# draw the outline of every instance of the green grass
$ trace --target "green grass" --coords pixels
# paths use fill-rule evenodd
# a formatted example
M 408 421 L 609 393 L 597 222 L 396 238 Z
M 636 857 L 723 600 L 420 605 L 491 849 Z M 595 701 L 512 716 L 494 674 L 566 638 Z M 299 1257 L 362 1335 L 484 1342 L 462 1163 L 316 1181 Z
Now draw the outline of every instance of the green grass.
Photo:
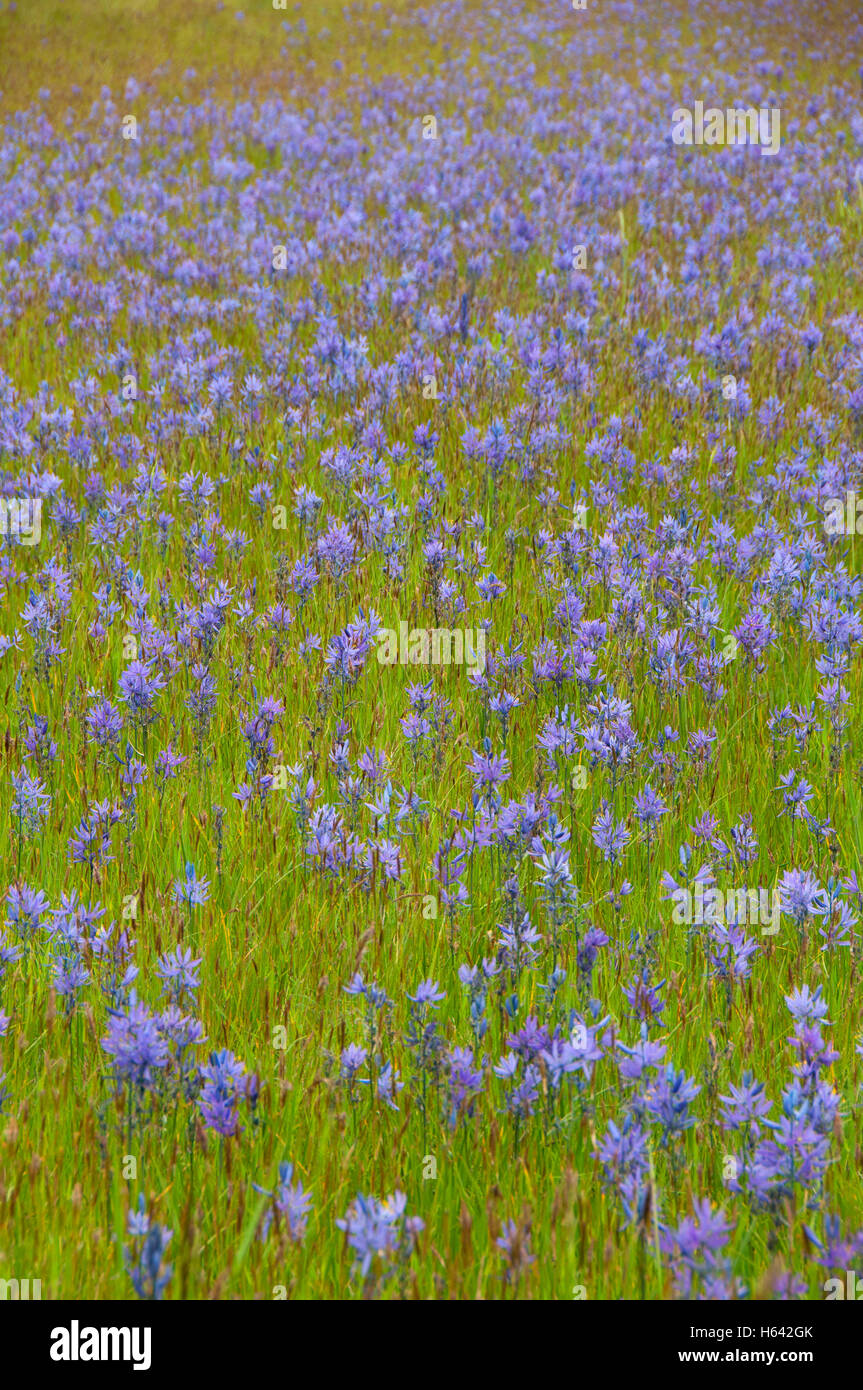
M 230 794 L 245 775 L 241 720 L 256 691 L 281 697 L 287 709 L 274 734 L 281 764 L 309 754 L 325 800 L 336 796 L 328 761 L 339 705 L 312 728 L 319 678 L 291 651 L 279 662 L 265 640 L 219 642 L 212 665 L 221 696 L 199 773 L 182 704 L 192 684 L 186 668 L 171 685 L 148 757 L 170 737 L 190 761 L 160 805 L 151 771 L 128 850 L 114 831 L 115 859 L 92 885 L 67 860 L 65 845 L 88 802 L 119 795 L 118 773 L 98 766 L 80 725 L 89 687 L 114 697 L 123 668 L 128 607 L 102 643 L 88 638 L 97 579 L 80 539 L 67 558 L 83 575 L 63 641 L 68 653 L 47 687 L 13 654 L 0 662 L 0 695 L 4 716 L 2 816 L 14 876 L 9 776 L 21 766 L 23 732 L 32 713 L 48 714 L 61 749 L 48 832 L 22 852 L 20 875 L 52 900 L 77 888 L 118 921 L 132 896 L 142 998 L 155 1001 L 153 968 L 159 953 L 182 941 L 202 956 L 200 1014 L 211 1048 L 230 1048 L 261 1076 L 260 1124 L 222 1145 L 182 1108 L 138 1124 L 129 1146 L 124 1108 L 106 1081 L 105 1008 L 92 987 L 71 1021 L 45 983 L 45 951 L 10 967 L 1 1000 L 14 1023 L 0 1053 L 13 1099 L 0 1136 L 0 1272 L 43 1279 L 43 1297 L 128 1298 L 121 1254 L 127 1212 L 143 1191 L 153 1217 L 174 1230 L 172 1298 L 334 1298 L 362 1294 L 336 1223 L 358 1191 L 382 1196 L 400 1187 L 426 1227 L 401 1291 L 416 1298 L 569 1297 L 582 1285 L 590 1299 L 670 1297 L 671 1278 L 656 1256 L 654 1227 L 628 1228 L 596 1180 L 595 1142 L 626 1096 L 610 1063 L 599 1064 L 590 1091 L 566 1114 L 544 1095 L 533 1122 L 516 1134 L 495 1082 L 453 1133 L 431 1105 L 425 1136 L 417 1099 L 406 1085 L 396 1114 L 365 1093 L 353 1108 L 336 1082 L 340 1050 L 362 1037 L 362 1006 L 342 988 L 358 968 L 397 1001 L 380 1043 L 408 1082 L 405 994 L 431 975 L 448 994 L 441 1016 L 449 1043 L 469 1043 L 468 1009 L 457 966 L 490 955 L 501 914 L 497 863 L 485 852 L 454 947 L 442 921 L 423 918 L 433 847 L 453 828 L 448 808 L 470 804 L 469 754 L 491 730 L 461 668 L 433 672 L 436 688 L 452 701 L 453 731 L 443 772 L 412 766 L 398 728 L 415 671 L 369 665 L 350 709 L 352 754 L 370 746 L 393 752 L 392 782 L 411 784 L 428 804 L 429 824 L 417 830 L 401 890 L 346 891 L 308 870 L 286 796 L 273 795 L 260 825 L 243 816 Z M 726 697 L 711 715 L 698 693 L 669 706 L 650 683 L 645 645 L 611 643 L 601 662 L 651 731 L 671 722 L 681 739 L 716 720 L 720 753 L 705 775 L 665 790 L 674 808 L 651 853 L 632 845 L 622 871 L 635 887 L 618 917 L 602 900 L 611 880 L 589 831 L 605 789 L 599 771 L 562 801 L 580 891 L 611 938 L 590 989 L 633 1042 L 623 989 L 634 975 L 623 953 L 637 932 L 654 980 L 665 979 L 668 1056 L 701 1084 L 697 1126 L 685 1136 L 676 1169 L 657 1145 L 652 1155 L 665 1220 L 681 1219 L 704 1192 L 721 1199 L 725 1143 L 718 1124 L 718 1096 L 751 1069 L 777 1100 L 791 1061 L 786 993 L 804 981 L 823 985 L 839 1061 L 829 1075 L 846 1105 L 827 1180 L 828 1206 L 854 1228 L 862 1224 L 858 950 L 821 955 L 816 935 L 800 943 L 788 923 L 764 944 L 751 980 L 727 997 L 658 894 L 660 870 L 676 871 L 676 846 L 696 816 L 712 808 L 726 828 L 751 810 L 762 847 L 754 880 L 770 888 L 802 855 L 802 832 L 778 817 L 777 774 L 793 764 L 819 788 L 817 807 L 837 828 L 833 854 L 806 841 L 805 862 L 824 879 L 859 866 L 862 777 L 852 747 L 832 782 L 826 739 L 816 735 L 806 763 L 788 749 L 771 766 L 766 721 L 772 705 L 813 701 L 820 682 L 813 666 L 798 663 L 789 619 L 760 676 L 739 655 L 725 670 Z M 210 4 L 36 3 L 0 13 L 3 110 L 22 110 L 45 85 L 58 118 L 71 99 L 82 113 L 104 82 L 119 96 L 127 76 L 153 77 L 153 98 L 171 101 L 188 66 L 199 71 L 188 92 L 273 91 L 279 80 L 270 7 L 247 5 L 244 22 Z M 596 421 L 619 415 L 640 462 L 689 442 L 696 456 L 678 495 L 718 515 L 704 418 L 681 401 L 679 416 L 635 383 L 626 351 L 625 284 L 663 261 L 674 280 L 681 267 L 680 249 L 636 228 L 637 206 L 608 209 L 607 231 L 626 229 L 627 245 L 601 309 L 612 326 L 607 353 L 594 364 Z M 443 413 L 414 390 L 399 406 L 399 437 L 427 418 L 440 430 L 439 464 L 451 485 L 450 517 L 462 488 L 491 521 L 488 561 L 509 587 L 493 609 L 492 642 L 502 646 L 529 615 L 527 651 L 552 627 L 553 601 L 526 533 L 542 525 L 539 505 L 512 485 L 491 495 L 456 446 L 475 400 Z M 298 481 L 328 496 L 317 444 L 309 447 L 300 479 L 285 468 L 278 412 L 267 408 L 255 435 L 289 528 L 259 524 L 246 495 L 252 481 L 213 440 L 171 440 L 169 481 L 188 468 L 230 475 L 219 500 L 223 522 L 253 539 L 242 569 L 228 561 L 225 578 L 237 591 L 257 575 L 259 604 L 276 600 L 280 556 L 299 557 L 306 542 L 289 508 Z M 820 212 L 841 234 L 843 255 L 814 266 L 815 318 L 826 334 L 810 372 L 783 379 L 770 345 L 758 347 L 748 380 L 754 402 L 781 390 L 788 422 L 806 405 L 832 410 L 831 383 L 817 372 L 834 346 L 829 319 L 859 300 L 862 207 L 826 195 Z M 325 641 L 370 602 L 388 626 L 432 624 L 419 528 L 413 529 L 404 583 L 389 582 L 375 556 L 348 598 L 329 580 L 317 590 L 303 621 Z M 3 360 L 24 396 L 45 380 L 69 403 L 71 379 L 90 368 L 95 342 L 49 320 L 45 296 L 30 294 L 2 337 Z M 309 82 L 343 56 L 345 86 L 367 61 L 406 75 L 430 52 L 418 27 L 409 46 L 375 42 L 372 15 L 358 42 L 344 43 L 339 4 L 304 5 L 313 37 L 284 61 L 292 83 Z M 807 1212 L 790 1205 L 775 1223 L 735 1203 L 734 1270 L 757 1296 L 771 1268 L 805 1269 Z M 281 1159 L 290 1158 L 315 1202 L 304 1247 L 254 1239 L 264 1202 L 251 1183 L 272 1187 Z M 525 687 L 507 739 L 512 797 L 547 783 L 534 742 L 556 699 Z M 542 260 L 533 254 L 518 268 L 503 257 L 487 293 L 489 316 L 499 304 L 525 313 Z M 584 447 L 594 428 L 583 405 L 570 406 L 571 453 L 557 460 L 553 486 L 585 488 L 592 471 Z M 735 254 L 733 289 L 761 316 L 772 302 L 754 255 L 770 228 L 759 227 Z M 509 1218 L 529 1228 L 537 1260 L 514 1287 L 504 1285 L 497 1236 Z M 165 571 L 151 523 L 127 549 L 154 603 Z M 170 898 L 187 860 L 212 882 L 212 898 L 190 921 Z M 638 326 L 692 341 L 706 320 L 696 299 L 687 318 L 653 305 Z M 322 275 L 335 310 L 346 317 L 365 266 L 350 263 Z M 716 578 L 726 632 L 740 619 L 744 586 L 703 561 L 698 578 Z M 112 331 L 142 360 L 164 341 L 119 314 Z M 369 335 L 373 360 L 393 356 L 404 327 L 387 321 Z M 625 504 L 641 503 L 655 527 L 670 504 L 657 490 L 633 485 Z M 241 317 L 221 338 L 255 358 L 256 324 Z M 497 1060 L 511 1026 L 492 1002 L 486 1052 Z M 753 415 L 736 433 L 741 465 L 763 451 Z M 176 535 L 167 554 L 172 598 L 186 589 L 182 548 Z M 519 1020 L 544 1008 L 536 977 L 521 993 Z M 526 904 L 542 930 L 533 870 L 520 865 Z M 10 588 L 2 631 L 18 626 L 21 596 Z M 401 501 L 416 501 L 418 479 L 404 469 L 397 482 Z M 226 806 L 223 854 L 218 859 L 212 804 Z M 188 206 L 168 220 L 192 251 Z M 848 679 L 853 710 L 862 696 L 859 665 Z M 503 539 L 509 527 L 520 532 L 511 569 Z M 780 496 L 773 515 L 788 527 L 793 509 Z M 480 403 L 486 421 L 500 410 L 490 390 Z M 307 330 L 293 349 L 294 370 L 310 345 Z M 614 810 L 625 816 L 630 797 L 618 788 Z M 574 944 L 568 941 L 563 961 L 574 980 Z M 137 1159 L 137 1178 L 123 1179 L 126 1156 Z M 863 549 L 850 546 L 851 566 L 859 574 Z M 147 404 L 140 402 L 134 427 L 145 429 Z M 438 1176 L 422 1176 L 430 1155 Z M 244 664 L 236 692 L 231 668 Z

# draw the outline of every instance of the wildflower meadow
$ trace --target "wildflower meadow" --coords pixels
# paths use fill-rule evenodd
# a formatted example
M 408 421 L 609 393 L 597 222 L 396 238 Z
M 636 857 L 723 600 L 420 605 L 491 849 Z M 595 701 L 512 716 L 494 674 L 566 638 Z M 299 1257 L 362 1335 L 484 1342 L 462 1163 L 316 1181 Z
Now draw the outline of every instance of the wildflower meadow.
M 572 0 L 221 4 L 214 0 L 4 0 L 0 8 L 0 1296 L 44 1300 L 478 1300 L 825 1302 L 863 1296 L 861 902 L 863 487 L 863 17 L 856 4 Z

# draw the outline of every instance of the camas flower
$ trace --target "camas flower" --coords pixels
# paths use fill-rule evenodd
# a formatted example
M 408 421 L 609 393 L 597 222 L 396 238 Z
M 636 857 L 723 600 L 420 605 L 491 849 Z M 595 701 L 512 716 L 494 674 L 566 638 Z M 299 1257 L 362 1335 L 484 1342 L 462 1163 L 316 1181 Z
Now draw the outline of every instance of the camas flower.
M 191 863 L 187 863 L 185 871 L 185 878 L 174 881 L 173 890 L 174 901 L 180 903 L 186 903 L 190 909 L 194 906 L 200 906 L 206 903 L 209 897 L 210 882 L 205 878 L 198 878 L 195 868 Z
M 425 1228 L 421 1218 L 406 1216 L 407 1198 L 397 1190 L 394 1195 L 381 1201 L 359 1194 L 343 1219 L 336 1220 L 336 1226 L 345 1232 L 348 1244 L 354 1252 L 355 1266 L 367 1280 L 377 1264 L 384 1279 L 391 1274 L 396 1263 L 404 1263 L 414 1250 L 419 1233 Z

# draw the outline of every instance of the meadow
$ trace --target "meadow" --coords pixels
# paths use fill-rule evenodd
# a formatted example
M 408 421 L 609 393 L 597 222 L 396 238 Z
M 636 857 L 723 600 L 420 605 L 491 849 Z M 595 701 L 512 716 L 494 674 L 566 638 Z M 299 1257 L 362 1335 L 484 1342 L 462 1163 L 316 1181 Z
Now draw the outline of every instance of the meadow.
M 303 4 L 38 0 L 0 7 L 0 827 L 0 1280 L 40 1280 L 43 1299 L 824 1299 L 826 1281 L 863 1268 L 860 745 L 863 446 L 863 19 L 853 5 L 630 3 Z M 674 112 L 697 104 L 782 112 L 779 146 L 674 143 Z

